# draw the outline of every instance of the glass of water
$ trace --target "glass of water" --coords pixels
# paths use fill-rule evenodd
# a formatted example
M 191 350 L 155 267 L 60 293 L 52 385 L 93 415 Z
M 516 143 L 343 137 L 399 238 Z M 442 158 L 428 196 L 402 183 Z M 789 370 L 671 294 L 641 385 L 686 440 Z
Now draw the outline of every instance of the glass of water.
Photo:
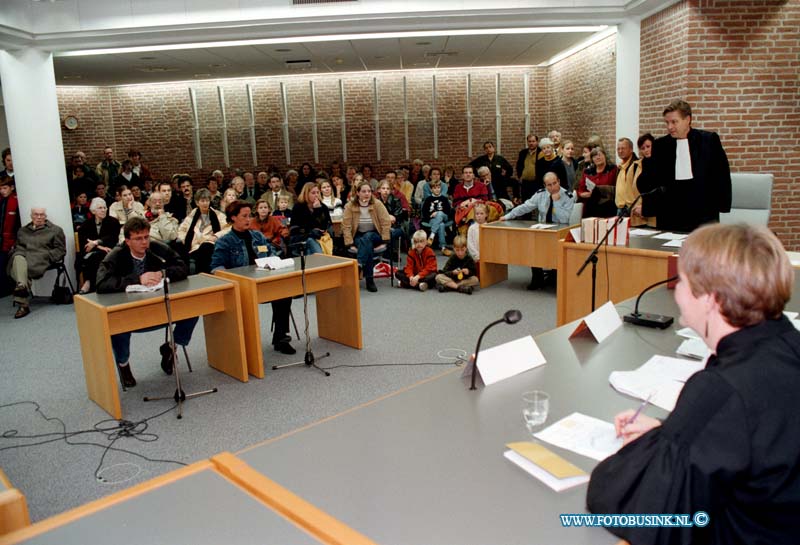
M 524 419 L 529 432 L 534 433 L 535 429 L 546 421 L 549 409 L 549 395 L 545 392 L 537 390 L 523 393 L 523 403 L 524 401 L 523 413 Z

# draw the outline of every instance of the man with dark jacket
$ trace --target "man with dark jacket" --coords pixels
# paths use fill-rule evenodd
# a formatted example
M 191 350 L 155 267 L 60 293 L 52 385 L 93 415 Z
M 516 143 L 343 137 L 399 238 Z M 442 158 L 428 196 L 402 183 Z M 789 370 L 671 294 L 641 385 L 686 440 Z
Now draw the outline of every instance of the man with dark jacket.
M 188 276 L 188 267 L 180 258 L 178 254 L 161 242 L 150 239 L 150 224 L 145 218 L 133 217 L 123 225 L 124 243 L 113 249 L 102 262 L 97 273 L 97 293 L 124 292 L 129 285 L 156 286 L 162 281 L 164 272 L 171 282 L 182 280 Z M 110 336 L 112 347 L 123 387 L 134 387 L 136 382 L 129 365 L 131 331 Z M 198 317 L 175 321 L 174 338 L 177 345 L 187 346 L 189 342 Z M 170 346 L 166 343 L 159 349 L 162 355 L 161 366 L 166 374 L 172 374 L 174 361 Z M 163 325 L 142 329 L 137 331 L 148 331 L 163 329 Z
M 491 173 L 491 178 L 495 192 L 496 198 L 506 198 L 507 194 L 506 188 L 510 185 L 510 179 L 513 174 L 513 170 L 509 162 L 503 157 L 495 153 L 495 147 L 493 142 L 487 140 L 484 144 L 485 154 L 474 159 L 470 164 L 473 168 L 473 172 L 477 173 L 482 166 L 487 166 Z
M 643 160 L 641 174 L 637 182 L 638 191 L 643 194 L 658 188 L 663 190 L 642 197 L 641 215 L 647 217 L 656 216 L 657 229 L 689 232 L 705 223 L 718 222 L 720 212 L 730 212 L 732 192 L 729 163 L 718 134 L 691 128 L 692 114 L 690 105 L 681 99 L 668 104 L 663 113 L 669 134 L 655 140 L 651 157 Z
M 522 198 L 524 201 L 531 197 L 535 192 L 537 176 L 536 169 L 536 162 L 539 156 L 539 140 L 537 135 L 529 134 L 527 137 L 527 147 L 520 150 L 516 164 L 516 173 L 521 186 Z
M 17 234 L 16 246 L 9 256 L 8 273 L 16 281 L 16 286 L 13 292 L 15 304 L 19 307 L 14 317 L 18 319 L 27 316 L 30 312 L 29 302 L 30 298 L 31 279 L 40 278 L 50 266 L 64 259 L 66 254 L 65 235 L 61 227 L 48 222 L 45 208 L 31 208 L 31 222 L 20 229 Z

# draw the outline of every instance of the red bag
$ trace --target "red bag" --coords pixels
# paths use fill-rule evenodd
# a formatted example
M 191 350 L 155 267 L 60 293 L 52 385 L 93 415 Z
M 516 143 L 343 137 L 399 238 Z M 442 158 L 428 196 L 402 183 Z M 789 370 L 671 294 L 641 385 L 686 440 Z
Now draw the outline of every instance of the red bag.
M 392 275 L 397 272 L 397 267 L 390 267 L 389 263 L 382 262 L 374 265 L 373 276 L 376 278 L 388 278 Z

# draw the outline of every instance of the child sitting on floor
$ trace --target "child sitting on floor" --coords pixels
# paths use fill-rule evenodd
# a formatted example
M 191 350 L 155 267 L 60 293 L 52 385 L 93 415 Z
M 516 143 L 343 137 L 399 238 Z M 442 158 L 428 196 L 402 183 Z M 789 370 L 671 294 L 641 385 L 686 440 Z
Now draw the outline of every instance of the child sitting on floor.
M 467 294 L 472 294 L 474 286 L 479 286 L 478 278 L 475 276 L 476 266 L 474 261 L 467 250 L 467 241 L 465 237 L 461 236 L 456 236 L 453 242 L 453 245 L 455 254 L 449 258 L 440 274 L 436 275 L 435 278 L 439 292 L 452 291 L 456 291 Z
M 408 255 L 407 264 L 403 270 L 398 270 L 395 276 L 398 281 L 398 287 L 417 289 L 424 292 L 435 279 L 438 267 L 435 255 L 432 249 L 427 246 L 427 233 L 423 230 L 418 230 L 413 234 L 412 239 L 413 248 L 409 250 Z

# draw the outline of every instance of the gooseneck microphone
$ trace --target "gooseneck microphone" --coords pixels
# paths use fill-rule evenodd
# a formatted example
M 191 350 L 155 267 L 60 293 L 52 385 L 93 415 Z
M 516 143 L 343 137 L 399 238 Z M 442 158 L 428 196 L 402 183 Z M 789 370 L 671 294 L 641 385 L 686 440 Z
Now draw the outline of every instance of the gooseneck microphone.
M 653 288 L 666 283 L 676 280 L 679 276 L 673 276 L 655 283 L 645 288 L 638 296 L 635 305 L 634 312 L 623 317 L 624 321 L 631 324 L 654 328 L 664 329 L 670 326 L 674 321 L 673 317 L 664 315 L 649 313 L 639 313 L 639 304 L 641 299 L 644 294 Z
M 514 324 L 520 321 L 522 317 L 521 311 L 513 309 L 505 312 L 502 318 L 491 323 L 486 326 L 481 333 L 478 339 L 475 351 L 473 357 L 472 373 L 470 390 L 476 390 L 477 365 L 477 361 L 483 336 L 489 329 L 496 325 L 501 323 Z

